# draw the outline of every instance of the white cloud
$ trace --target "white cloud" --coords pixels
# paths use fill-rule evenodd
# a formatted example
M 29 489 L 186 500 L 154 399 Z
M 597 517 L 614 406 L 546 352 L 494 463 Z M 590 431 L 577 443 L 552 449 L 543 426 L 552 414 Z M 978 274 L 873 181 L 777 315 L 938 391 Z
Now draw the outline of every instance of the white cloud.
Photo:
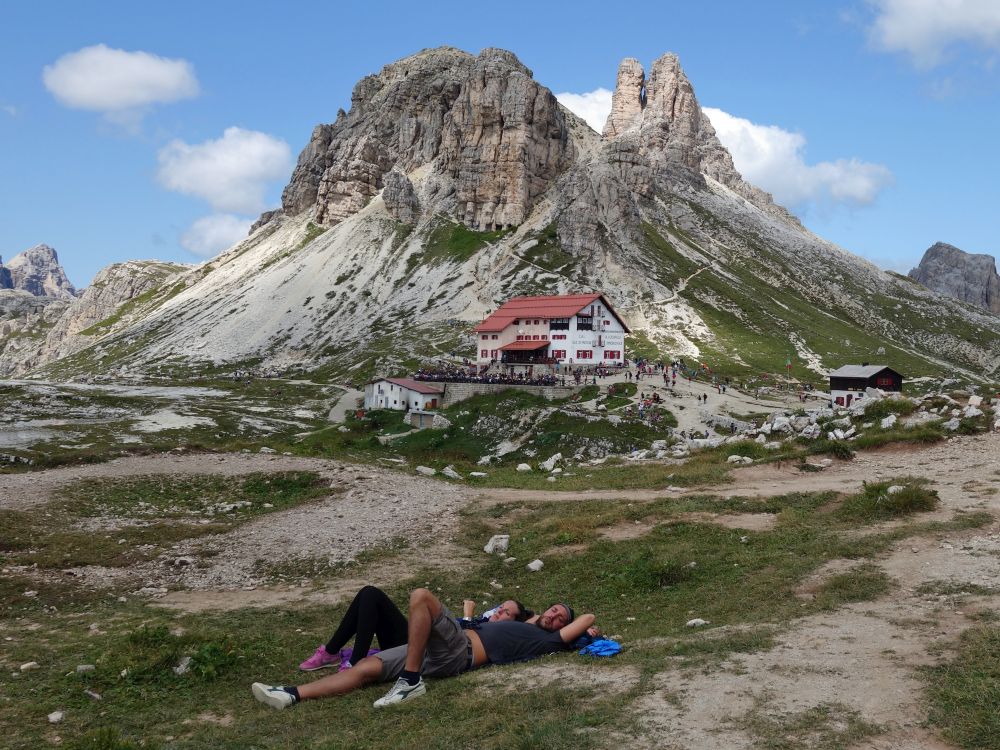
M 210 257 L 244 239 L 247 235 L 253 220 L 229 214 L 213 214 L 197 220 L 181 236 L 180 243 L 184 248 L 201 257 Z
M 612 98 L 612 91 L 604 88 L 600 88 L 581 94 L 577 94 L 566 92 L 556 94 L 557 100 L 564 106 L 575 114 L 582 118 L 598 133 L 602 132 L 608 116 L 611 110 Z
M 869 30 L 873 43 L 884 50 L 909 54 L 915 64 L 922 68 L 929 68 L 941 63 L 949 46 L 959 43 L 967 42 L 1000 49 L 1000 3 L 995 0 L 869 0 L 876 10 L 876 16 Z
M 158 158 L 160 165 L 157 176 L 160 183 L 169 190 L 202 198 L 208 201 L 216 211 L 249 214 L 260 212 L 265 208 L 264 194 L 267 182 L 287 178 L 291 169 L 291 153 L 287 142 L 264 133 L 232 127 L 225 129 L 222 138 L 192 145 L 179 140 L 172 141 L 159 151 Z
M 16 117 L 19 116 L 20 112 L 19 108 L 13 105 L 6 104 L 1 106 L 0 105 L 0 110 L 12 117 Z
M 880 191 L 892 183 L 892 173 L 887 167 L 853 158 L 822 162 L 810 165 L 805 162 L 803 152 L 806 142 L 805 136 L 771 125 L 759 125 L 745 119 L 736 117 L 718 109 L 704 108 L 722 143 L 731 152 L 736 167 L 749 182 L 771 192 L 777 202 L 794 209 L 805 210 L 811 207 L 828 208 L 835 205 L 861 206 L 873 203 Z
M 142 51 L 126 51 L 99 44 L 66 54 L 43 69 L 42 77 L 45 86 L 59 102 L 68 107 L 101 112 L 112 116 L 140 112 L 151 105 L 195 97 L 199 92 L 199 85 L 192 64 L 182 59 L 169 59 Z

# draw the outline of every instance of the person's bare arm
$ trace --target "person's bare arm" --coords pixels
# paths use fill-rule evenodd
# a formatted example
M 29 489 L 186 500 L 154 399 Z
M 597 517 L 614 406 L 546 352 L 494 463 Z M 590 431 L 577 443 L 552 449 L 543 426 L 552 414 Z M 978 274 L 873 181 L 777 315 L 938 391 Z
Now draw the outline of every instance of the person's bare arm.
M 475 609 L 475 601 L 466 599 L 463 603 L 463 615 L 466 619 L 470 619 L 473 617 Z
M 592 627 L 595 621 L 595 616 L 592 614 L 582 614 L 569 624 L 560 629 L 559 633 L 564 643 L 571 643 L 575 641 L 588 630 L 588 628 Z

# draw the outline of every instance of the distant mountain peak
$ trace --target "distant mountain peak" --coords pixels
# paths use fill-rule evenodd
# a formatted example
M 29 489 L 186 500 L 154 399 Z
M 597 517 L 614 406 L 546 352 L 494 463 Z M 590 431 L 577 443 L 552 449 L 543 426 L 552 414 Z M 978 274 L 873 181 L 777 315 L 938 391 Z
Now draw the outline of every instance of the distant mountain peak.
M 35 296 L 71 299 L 77 296 L 76 289 L 69 280 L 59 262 L 57 253 L 53 248 L 45 244 L 39 244 L 14 256 L 4 268 L 0 262 L 0 288 L 10 288 L 23 290 Z
M 974 254 L 968 253 L 950 244 L 938 241 L 926 250 L 918 266 L 909 272 L 909 276 L 932 290 L 1000 314 L 1000 277 L 997 273 L 995 257 L 987 254 Z

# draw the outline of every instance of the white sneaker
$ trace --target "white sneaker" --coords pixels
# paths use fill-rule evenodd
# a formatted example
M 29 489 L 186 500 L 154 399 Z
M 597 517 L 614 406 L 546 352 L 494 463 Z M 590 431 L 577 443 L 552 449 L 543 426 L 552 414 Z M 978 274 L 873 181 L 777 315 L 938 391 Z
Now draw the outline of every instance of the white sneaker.
M 282 709 L 290 707 L 295 701 L 293 696 L 278 686 L 271 686 L 261 683 L 253 683 L 252 688 L 252 693 L 256 700 L 277 709 Z
M 403 678 L 399 678 L 394 685 L 386 695 L 374 702 L 374 707 L 383 707 L 408 701 L 425 694 L 427 689 L 421 677 L 416 684 L 411 686 Z

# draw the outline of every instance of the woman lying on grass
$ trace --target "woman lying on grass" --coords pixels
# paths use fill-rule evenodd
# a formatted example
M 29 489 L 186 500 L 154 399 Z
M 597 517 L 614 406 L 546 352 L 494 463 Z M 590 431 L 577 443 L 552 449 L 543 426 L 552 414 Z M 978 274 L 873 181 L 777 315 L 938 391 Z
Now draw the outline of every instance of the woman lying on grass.
M 319 646 L 313 655 L 299 665 L 301 671 L 313 671 L 341 664 L 341 669 L 355 666 L 362 658 L 371 655 L 370 650 L 373 638 L 377 638 L 380 650 L 385 650 L 406 644 L 408 623 L 406 618 L 385 592 L 374 586 L 365 586 L 357 593 L 337 628 L 327 644 Z M 493 610 L 473 619 L 474 602 L 466 600 L 464 604 L 464 620 L 468 622 L 524 621 L 533 616 L 533 612 L 515 600 L 507 600 Z M 353 637 L 353 649 L 345 664 L 341 651 Z
M 252 684 L 252 693 L 257 700 L 278 709 L 287 708 L 302 700 L 345 694 L 377 681 L 396 682 L 385 696 L 374 703 L 374 707 L 384 707 L 411 700 L 425 693 L 427 688 L 421 676 L 440 677 L 452 676 L 491 664 L 507 664 L 531 659 L 572 648 L 575 641 L 594 625 L 594 614 L 585 614 L 575 618 L 572 608 L 564 603 L 555 604 L 536 617 L 536 623 L 509 621 L 490 622 L 464 629 L 432 592 L 422 587 L 410 593 L 407 643 L 362 659 L 352 668 L 302 686 L 275 686 L 259 683 Z

